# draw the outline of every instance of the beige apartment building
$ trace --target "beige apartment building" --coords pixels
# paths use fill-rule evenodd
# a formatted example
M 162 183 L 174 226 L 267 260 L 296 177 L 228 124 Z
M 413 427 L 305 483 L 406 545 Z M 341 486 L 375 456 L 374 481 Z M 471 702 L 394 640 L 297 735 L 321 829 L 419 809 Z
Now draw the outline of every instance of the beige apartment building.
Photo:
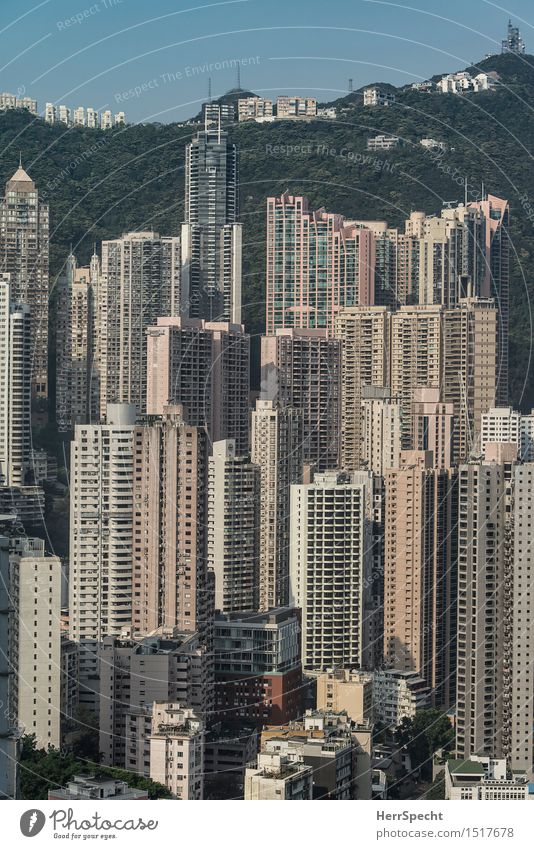
M 190 709 L 182 707 L 179 703 L 155 701 L 152 707 L 152 732 L 149 739 L 150 751 L 150 778 L 166 786 L 177 800 L 203 800 L 204 771 L 204 756 L 205 734 L 203 721 Z
M 275 401 L 258 399 L 252 415 L 251 461 L 258 466 L 260 477 L 259 556 L 259 609 L 264 611 L 287 604 L 289 595 L 289 538 L 290 486 L 302 482 L 303 463 L 302 458 L 302 412 L 294 408 L 281 406 Z
M 104 419 L 107 403 L 126 403 L 136 405 L 139 412 L 146 412 L 147 353 L 146 330 L 157 321 L 158 317 L 178 314 L 180 299 L 180 239 L 176 237 L 162 237 L 154 231 L 125 233 L 121 238 L 102 242 L 102 274 L 97 312 L 97 325 L 99 341 L 100 415 Z
M 136 427 L 133 434 L 132 551 L 132 626 L 139 633 L 149 633 L 159 627 L 177 627 L 181 630 L 194 632 L 207 626 L 212 600 L 208 585 L 206 554 L 206 487 L 207 481 L 206 436 L 202 428 L 191 426 L 184 421 L 183 408 L 179 406 L 163 407 L 163 416 Z
M 235 439 L 237 452 L 244 455 L 249 449 L 249 393 L 250 339 L 243 326 L 224 322 L 209 322 L 199 319 L 189 319 L 174 317 L 161 317 L 147 331 L 148 384 L 147 391 L 147 414 L 161 415 L 166 406 L 179 404 L 183 406 L 185 419 L 189 425 L 206 429 L 210 444 L 225 439 Z
M 432 451 L 434 466 L 438 468 L 450 468 L 453 464 L 453 447 L 454 407 L 452 403 L 443 404 L 440 400 L 440 392 L 438 388 L 416 387 L 414 391 L 414 398 L 412 406 L 414 449 L 421 451 Z
M 362 386 L 362 408 L 363 414 L 362 447 L 361 461 L 364 466 L 378 476 L 383 477 L 387 469 L 399 467 L 402 444 L 402 405 L 399 399 L 391 397 L 391 393 L 388 388 L 375 386 Z
M 207 553 L 208 567 L 213 574 L 215 586 L 215 609 L 223 612 L 256 612 L 258 608 L 259 557 L 260 476 L 258 466 L 251 463 L 249 457 L 236 455 L 235 440 L 223 440 L 214 443 L 213 450 L 208 462 L 208 502 Z
M 10 705 L 12 716 L 22 733 L 29 735 L 35 734 L 38 748 L 59 747 L 61 743 L 61 633 L 60 622 L 62 570 L 60 558 L 51 556 L 45 556 L 43 540 L 33 540 L 40 544 L 38 553 L 28 550 L 10 555 L 11 589 L 11 602 L 12 606 L 9 654 L 13 672 Z
M 342 343 L 341 366 L 341 390 L 340 467 L 351 470 L 360 468 L 364 457 L 364 422 L 363 395 L 364 387 L 386 387 L 390 385 L 389 371 L 390 367 L 389 355 L 391 314 L 385 306 L 354 307 L 340 311 L 335 321 L 334 335 Z
M 454 703 L 454 681 L 456 626 L 454 601 L 456 557 L 455 536 L 451 531 L 456 524 L 457 508 L 456 479 L 454 470 L 435 468 L 432 452 L 424 451 L 402 451 L 400 468 L 387 471 L 385 478 L 384 639 L 384 658 L 389 665 L 401 671 L 417 672 L 433 690 L 434 704 L 447 707 Z
M 373 719 L 373 674 L 347 668 L 344 668 L 325 673 L 317 676 L 317 710 L 336 713 L 346 713 L 351 721 L 357 724 L 362 724 Z
M 326 330 L 312 330 L 289 328 L 276 330 L 276 335 L 261 337 L 261 398 L 278 402 L 282 406 L 302 410 L 303 446 L 303 463 L 310 464 L 319 471 L 337 468 L 339 447 L 341 390 L 341 341 L 327 337 Z

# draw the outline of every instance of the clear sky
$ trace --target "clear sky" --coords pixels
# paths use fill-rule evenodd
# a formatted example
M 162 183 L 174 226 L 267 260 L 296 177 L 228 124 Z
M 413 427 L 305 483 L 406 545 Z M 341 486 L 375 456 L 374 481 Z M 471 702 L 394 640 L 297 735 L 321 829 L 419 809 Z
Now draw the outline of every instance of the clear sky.
M 377 80 L 399 84 L 420 80 L 437 73 L 456 70 L 499 50 L 509 17 L 520 27 L 529 52 L 534 53 L 534 0 L 512 0 L 500 3 L 482 0 L 305 0 L 119 0 L 0 0 L 1 90 L 24 93 L 37 98 L 41 112 L 46 101 L 126 111 L 128 121 L 176 121 L 192 116 L 207 97 L 208 79 L 211 75 L 213 96 L 218 96 L 236 85 L 236 61 L 241 61 L 241 85 L 265 96 L 288 92 L 313 94 L 320 100 L 332 100 L 346 93 L 350 76 L 356 88 Z

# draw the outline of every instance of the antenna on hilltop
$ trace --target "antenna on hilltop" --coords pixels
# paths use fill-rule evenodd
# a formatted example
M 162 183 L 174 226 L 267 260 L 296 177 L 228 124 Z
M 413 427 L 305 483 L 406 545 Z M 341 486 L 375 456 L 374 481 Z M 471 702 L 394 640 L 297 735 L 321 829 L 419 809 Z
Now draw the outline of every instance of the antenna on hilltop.
M 348 89 L 349 93 L 353 93 L 353 79 L 351 78 L 349 78 L 348 83 Z
M 211 77 L 209 77 L 208 80 L 208 101 L 211 105 L 212 99 L 212 92 L 211 81 Z
M 237 65 L 237 70 L 236 74 L 237 78 L 237 90 L 240 91 L 241 89 L 241 82 L 240 67 L 240 63 L 238 60 Z

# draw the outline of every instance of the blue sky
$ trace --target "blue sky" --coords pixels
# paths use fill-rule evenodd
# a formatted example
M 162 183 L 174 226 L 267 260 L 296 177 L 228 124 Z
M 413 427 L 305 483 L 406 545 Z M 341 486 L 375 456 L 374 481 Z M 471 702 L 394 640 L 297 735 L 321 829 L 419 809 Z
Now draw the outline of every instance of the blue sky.
M 268 96 L 284 92 L 307 93 L 329 101 L 346 93 L 349 77 L 353 77 L 355 88 L 372 81 L 407 83 L 462 67 L 500 49 L 509 16 L 520 26 L 528 51 L 534 53 L 534 7 L 531 0 L 514 0 L 509 4 L 477 0 L 306 0 L 230 0 L 214 2 L 203 0 L 1 0 L 1 90 L 28 94 L 38 99 L 40 110 L 46 101 L 126 111 L 128 121 L 174 121 L 192 116 L 206 97 L 210 75 L 214 97 L 236 85 L 235 61 L 242 61 L 241 85 Z

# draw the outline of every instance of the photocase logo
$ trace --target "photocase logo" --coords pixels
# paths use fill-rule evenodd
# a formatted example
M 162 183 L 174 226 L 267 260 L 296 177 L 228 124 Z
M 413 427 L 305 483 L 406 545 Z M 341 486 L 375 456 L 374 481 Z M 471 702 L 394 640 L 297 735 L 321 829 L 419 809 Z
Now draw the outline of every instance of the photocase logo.
M 45 813 L 37 809 L 30 809 L 22 814 L 20 821 L 20 828 L 23 835 L 27 837 L 33 837 L 40 833 L 44 826 L 46 821 Z

